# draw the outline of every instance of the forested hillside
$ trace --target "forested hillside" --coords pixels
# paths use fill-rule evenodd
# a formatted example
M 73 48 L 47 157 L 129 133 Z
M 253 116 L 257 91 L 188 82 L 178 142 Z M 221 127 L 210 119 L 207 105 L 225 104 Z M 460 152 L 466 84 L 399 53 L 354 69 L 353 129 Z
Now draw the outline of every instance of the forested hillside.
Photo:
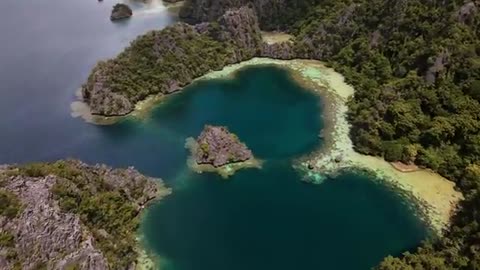
M 363 153 L 382 156 L 391 161 L 413 162 L 432 169 L 455 181 L 466 197 L 461 210 L 455 218 L 452 228 L 441 241 L 426 245 L 413 254 L 407 254 L 402 259 L 387 257 L 378 269 L 480 269 L 480 187 L 480 65 L 479 18 L 477 4 L 473 2 L 422 0 L 371 0 L 349 1 L 325 1 L 314 8 L 310 13 L 289 30 L 297 36 L 295 48 L 299 56 L 324 60 L 328 62 L 341 72 L 356 89 L 355 97 L 350 102 L 349 119 L 353 127 L 351 137 L 358 151 Z

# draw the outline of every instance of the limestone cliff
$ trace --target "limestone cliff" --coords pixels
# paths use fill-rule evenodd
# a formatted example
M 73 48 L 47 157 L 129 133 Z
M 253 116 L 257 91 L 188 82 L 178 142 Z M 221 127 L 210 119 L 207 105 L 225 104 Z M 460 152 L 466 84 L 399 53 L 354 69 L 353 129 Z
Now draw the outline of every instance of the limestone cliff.
M 167 194 L 169 190 L 163 187 L 160 180 L 144 176 L 132 168 L 124 169 L 113 169 L 103 165 L 90 166 L 74 160 L 34 164 L 22 166 L 1 166 L 0 171 L 0 233 L 0 269 L 124 269 L 134 266 L 138 255 L 136 251 L 135 229 L 138 224 L 138 213 L 149 201 Z

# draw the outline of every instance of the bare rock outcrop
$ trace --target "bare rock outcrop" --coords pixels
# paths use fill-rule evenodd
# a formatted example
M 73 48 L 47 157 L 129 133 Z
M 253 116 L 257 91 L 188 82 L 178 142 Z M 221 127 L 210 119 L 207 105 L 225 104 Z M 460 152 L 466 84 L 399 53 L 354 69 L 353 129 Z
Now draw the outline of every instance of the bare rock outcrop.
M 469 1 L 471 2 L 467 2 L 462 6 L 461 6 L 456 15 L 457 19 L 458 22 L 463 23 L 470 23 L 475 15 L 479 12 L 478 11 L 477 3 L 473 1 Z
M 263 43 L 262 45 L 262 49 L 260 55 L 262 57 L 264 57 L 276 59 L 288 60 L 296 58 L 296 54 L 294 50 L 294 47 L 292 42 L 283 42 L 279 43 L 275 43 L 271 44 Z
M 219 23 L 221 25 L 222 29 L 218 37 L 220 41 L 226 41 L 231 40 L 237 47 L 242 49 L 236 51 L 235 62 L 250 58 L 256 55 L 261 43 L 261 35 L 257 17 L 254 10 L 245 6 L 238 9 L 229 10 L 220 18 Z
M 322 60 L 327 59 L 342 49 L 344 44 L 354 36 L 358 27 L 355 21 L 356 13 L 359 12 L 359 4 L 352 4 L 344 7 L 336 13 L 336 16 L 331 19 L 328 23 L 321 23 L 306 34 L 300 37 L 297 41 L 295 46 L 297 57 L 304 58 Z
M 185 21 L 193 24 L 195 23 L 215 21 L 219 18 L 226 12 L 231 9 L 235 9 L 247 5 L 253 8 L 256 12 L 259 18 L 260 25 L 262 29 L 269 30 L 281 29 L 286 27 L 285 23 L 287 22 L 286 18 L 293 18 L 302 12 L 294 13 L 291 11 L 307 10 L 308 6 L 320 1 L 313 1 L 310 3 L 301 3 L 297 1 L 281 0 L 186 0 L 180 12 L 180 17 Z
M 436 81 L 438 76 L 445 70 L 446 66 L 448 63 L 449 55 L 448 51 L 445 50 L 436 56 L 433 61 L 433 64 L 430 66 L 425 75 L 425 79 L 427 83 L 432 84 Z

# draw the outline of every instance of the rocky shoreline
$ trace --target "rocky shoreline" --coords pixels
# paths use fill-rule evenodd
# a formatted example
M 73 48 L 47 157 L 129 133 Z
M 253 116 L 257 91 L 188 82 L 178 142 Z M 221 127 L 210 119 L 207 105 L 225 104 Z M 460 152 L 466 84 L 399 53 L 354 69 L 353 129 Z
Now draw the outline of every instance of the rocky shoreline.
M 48 269 L 135 269 L 140 253 L 140 248 L 135 236 L 142 210 L 153 200 L 160 199 L 172 191 L 165 187 L 161 180 L 144 176 L 133 168 L 121 169 L 113 169 L 104 165 L 89 165 L 73 159 L 51 163 L 38 163 L 19 166 L 1 166 L 0 171 L 0 197 L 5 197 L 3 208 L 8 207 L 10 215 L 0 215 L 0 232 L 2 240 L 0 244 L 0 269 L 37 269 L 43 267 Z

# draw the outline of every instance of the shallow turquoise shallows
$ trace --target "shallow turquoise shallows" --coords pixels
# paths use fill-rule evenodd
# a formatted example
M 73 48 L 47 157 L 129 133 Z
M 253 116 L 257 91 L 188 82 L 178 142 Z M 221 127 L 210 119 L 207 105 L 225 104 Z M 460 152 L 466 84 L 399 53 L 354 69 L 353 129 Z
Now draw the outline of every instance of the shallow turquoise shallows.
M 408 203 L 399 195 L 380 183 L 361 174 L 346 172 L 317 186 L 301 182 L 302 176 L 292 168 L 292 160 L 321 146 L 318 135 L 323 126 L 321 116 L 321 103 L 319 98 L 296 84 L 285 71 L 274 67 L 252 67 L 242 71 L 232 80 L 213 80 L 196 83 L 181 93 L 171 97 L 156 109 L 142 127 L 152 133 L 158 133 L 158 140 L 170 145 L 166 150 L 176 162 L 169 162 L 175 169 L 167 181 L 173 188 L 173 194 L 150 208 L 145 215 L 141 230 L 148 250 L 158 256 L 162 269 L 191 270 L 340 269 L 371 269 L 386 255 L 396 255 L 416 247 L 427 236 L 426 227 L 414 214 Z M 198 135 L 204 124 L 225 125 L 250 147 L 256 156 L 265 161 L 263 168 L 243 170 L 227 180 L 213 173 L 197 174 L 189 171 L 185 164 L 188 153 L 183 147 L 186 137 Z M 151 151 L 144 155 L 155 160 L 156 153 Z M 158 162 L 159 171 L 164 164 Z M 128 122 L 118 126 L 127 126 Z

